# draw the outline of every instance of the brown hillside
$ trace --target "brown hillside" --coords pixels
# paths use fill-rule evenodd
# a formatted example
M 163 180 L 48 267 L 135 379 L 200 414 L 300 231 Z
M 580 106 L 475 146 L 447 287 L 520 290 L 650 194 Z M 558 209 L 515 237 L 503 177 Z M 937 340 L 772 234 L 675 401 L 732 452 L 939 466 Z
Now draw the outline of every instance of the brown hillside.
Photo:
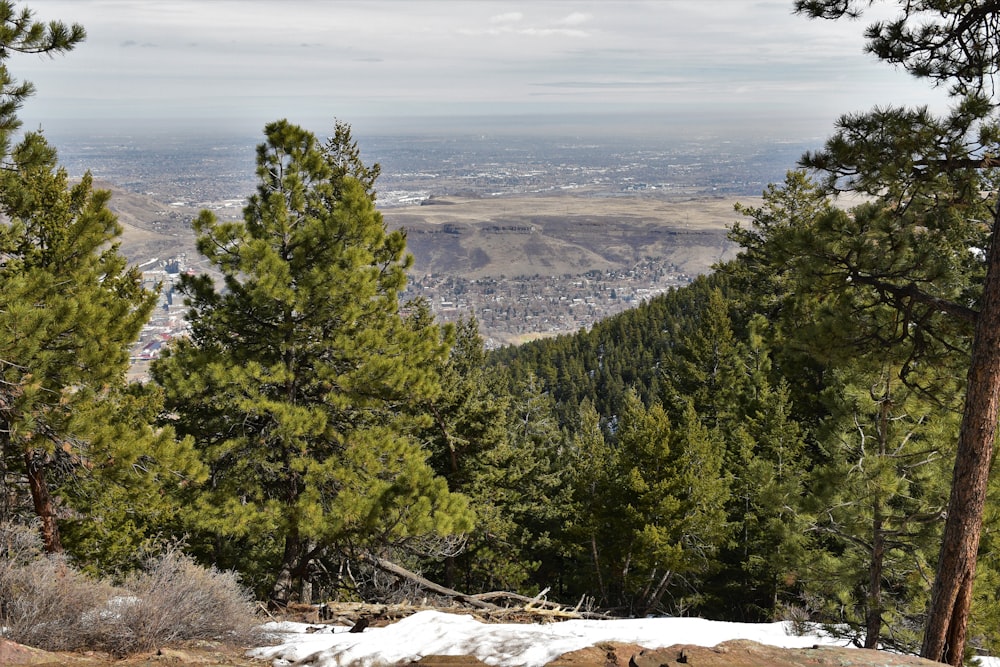
M 732 255 L 734 248 L 725 238 L 726 230 L 740 218 L 733 210 L 733 198 L 672 200 L 645 196 L 598 197 L 564 194 L 489 198 L 451 198 L 433 201 L 438 204 L 385 209 L 383 214 L 389 229 L 406 228 L 409 248 L 415 259 L 414 274 L 436 273 L 470 278 L 529 275 L 578 275 L 591 270 L 627 269 L 646 258 L 658 258 L 675 265 L 678 271 L 695 274 L 707 271 L 713 263 Z M 100 183 L 113 192 L 111 204 L 124 228 L 122 249 L 136 264 L 187 252 L 189 262 L 197 264 L 191 224 L 199 209 L 162 202 Z M 238 218 L 241 211 L 231 203 L 211 205 L 222 219 Z M 744 203 L 758 203 L 750 197 Z

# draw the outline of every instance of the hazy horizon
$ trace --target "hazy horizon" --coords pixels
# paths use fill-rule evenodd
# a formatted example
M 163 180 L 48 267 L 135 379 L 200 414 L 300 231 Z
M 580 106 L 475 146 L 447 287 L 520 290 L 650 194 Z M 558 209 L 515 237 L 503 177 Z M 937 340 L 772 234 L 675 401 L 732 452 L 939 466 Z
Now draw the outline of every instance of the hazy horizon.
M 364 136 L 485 136 L 595 138 L 649 139 L 658 141 L 709 140 L 729 141 L 742 140 L 801 143 L 810 141 L 821 142 L 834 130 L 817 119 L 801 119 L 796 122 L 773 122 L 767 118 L 748 119 L 744 116 L 739 124 L 729 122 L 725 116 L 691 115 L 687 116 L 634 113 L 573 115 L 447 116 L 354 118 L 334 116 L 328 118 L 298 117 L 291 113 L 270 120 L 286 119 L 322 136 L 330 134 L 336 120 L 348 122 L 356 138 Z M 33 126 L 25 122 L 24 131 L 41 130 L 52 138 L 121 137 L 140 135 L 149 137 L 192 136 L 248 137 L 256 139 L 262 136 L 264 125 L 221 123 L 216 119 L 176 119 L 142 118 L 105 120 L 40 119 Z
M 12 54 L 8 66 L 15 77 L 35 83 L 37 91 L 20 112 L 26 129 L 49 128 L 53 133 L 194 132 L 259 134 L 265 123 L 284 117 L 321 134 L 337 118 L 349 122 L 359 135 L 403 133 L 519 133 L 737 137 L 754 136 L 790 140 L 827 137 L 839 115 L 888 104 L 943 106 L 945 95 L 864 53 L 863 28 L 887 8 L 876 5 L 862 21 L 818 21 L 791 14 L 792 0 L 622 0 L 612 3 L 589 0 L 470 0 L 466 2 L 366 0 L 314 1 L 221 0 L 156 3 L 140 0 L 26 0 L 38 19 L 82 23 L 88 39 L 73 52 L 53 58 Z

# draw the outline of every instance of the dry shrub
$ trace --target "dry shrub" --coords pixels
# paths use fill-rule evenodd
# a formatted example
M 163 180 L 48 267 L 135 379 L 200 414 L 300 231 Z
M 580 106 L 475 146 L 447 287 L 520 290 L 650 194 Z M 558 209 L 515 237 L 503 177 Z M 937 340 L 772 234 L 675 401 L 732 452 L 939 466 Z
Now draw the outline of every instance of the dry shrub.
M 0 521 L 0 575 L 10 567 L 29 563 L 42 555 L 42 543 L 38 531 L 29 527 Z
M 258 639 L 258 621 L 251 598 L 235 574 L 201 567 L 174 546 L 148 562 L 146 570 L 133 576 L 121 588 L 89 578 L 72 568 L 62 557 L 45 557 L 28 531 L 0 525 L 0 635 L 16 642 L 48 650 L 101 650 L 120 657 L 155 648 L 178 640 L 207 639 L 239 645 L 251 644 Z
M 150 649 L 162 644 L 180 640 L 207 639 L 237 644 L 254 642 L 259 620 L 255 617 L 253 600 L 234 573 L 200 566 L 176 547 L 171 547 L 148 563 L 146 570 L 128 580 L 124 587 L 128 594 L 119 601 L 117 612 L 118 631 L 107 648 L 113 653 L 121 655 Z
M 103 582 L 91 580 L 70 567 L 62 556 L 44 556 L 36 538 L 29 529 L 5 525 L 0 527 L 0 619 L 3 636 L 17 642 L 49 650 L 70 650 L 90 645 L 98 641 L 95 632 L 99 634 L 99 625 L 93 622 L 94 609 L 99 609 L 114 592 L 114 588 Z

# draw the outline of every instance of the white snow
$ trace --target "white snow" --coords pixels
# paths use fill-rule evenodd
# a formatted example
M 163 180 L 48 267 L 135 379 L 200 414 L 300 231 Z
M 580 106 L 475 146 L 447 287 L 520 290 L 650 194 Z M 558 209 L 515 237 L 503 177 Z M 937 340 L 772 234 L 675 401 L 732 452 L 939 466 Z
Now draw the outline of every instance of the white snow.
M 432 611 L 423 611 L 385 627 L 367 629 L 361 633 L 349 633 L 347 627 L 319 626 L 294 623 L 269 623 L 265 629 L 276 634 L 282 644 L 259 648 L 250 652 L 253 657 L 269 660 L 277 667 L 293 664 L 314 667 L 376 666 L 417 660 L 428 655 L 473 655 L 495 667 L 540 667 L 565 653 L 610 641 L 639 644 L 650 649 L 685 644 L 710 647 L 731 639 L 747 639 L 773 646 L 791 648 L 818 645 L 845 645 L 843 640 L 836 640 L 818 631 L 805 635 L 794 634 L 791 623 L 754 624 L 711 621 L 697 618 L 658 618 L 615 620 L 574 620 L 545 624 L 485 624 L 470 616 Z M 307 634 L 307 628 L 322 628 Z

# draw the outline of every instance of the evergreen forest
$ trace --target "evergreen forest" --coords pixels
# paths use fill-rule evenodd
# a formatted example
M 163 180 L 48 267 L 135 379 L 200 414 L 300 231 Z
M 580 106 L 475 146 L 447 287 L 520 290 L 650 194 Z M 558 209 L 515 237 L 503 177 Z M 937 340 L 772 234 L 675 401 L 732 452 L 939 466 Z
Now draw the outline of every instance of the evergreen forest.
M 825 624 L 860 646 L 890 648 L 960 664 L 969 647 L 1000 652 L 1000 486 L 989 477 L 1000 396 L 1000 246 L 997 242 L 1000 121 L 994 78 L 1000 71 L 1000 1 L 892 1 L 898 18 L 868 27 L 869 49 L 876 57 L 949 90 L 954 105 L 942 116 L 921 108 L 882 108 L 841 117 L 830 139 L 764 193 L 760 207 L 742 207 L 730 234 L 742 252 L 703 277 L 578 333 L 487 352 L 472 315 L 453 326 L 436 322 L 425 302 L 400 300 L 410 265 L 405 231 L 388 229 L 376 207 L 379 165 L 364 165 L 349 125 L 336 121 L 325 139 L 284 119 L 267 124 L 256 155 L 257 186 L 237 223 L 204 211 L 192 224 L 209 273 L 182 278 L 191 331 L 154 363 L 149 384 L 127 383 L 128 351 L 156 301 L 115 244 L 122 230 L 89 175 L 72 183 L 41 132 L 19 133 L 18 108 L 34 90 L 7 71 L 9 53 L 63 54 L 85 39 L 84 27 L 37 20 L 32 12 L 1 0 L 0 22 L 0 522 L 37 529 L 47 554 L 62 554 L 89 576 L 125 577 L 152 552 L 179 548 L 203 565 L 236 572 L 259 600 L 280 606 L 331 600 L 396 601 L 414 593 L 378 566 L 387 561 L 466 594 L 504 591 L 548 597 L 618 616 L 688 615 L 738 621 L 792 620 Z M 867 0 L 797 0 L 793 9 L 807 17 L 833 20 L 865 14 Z

